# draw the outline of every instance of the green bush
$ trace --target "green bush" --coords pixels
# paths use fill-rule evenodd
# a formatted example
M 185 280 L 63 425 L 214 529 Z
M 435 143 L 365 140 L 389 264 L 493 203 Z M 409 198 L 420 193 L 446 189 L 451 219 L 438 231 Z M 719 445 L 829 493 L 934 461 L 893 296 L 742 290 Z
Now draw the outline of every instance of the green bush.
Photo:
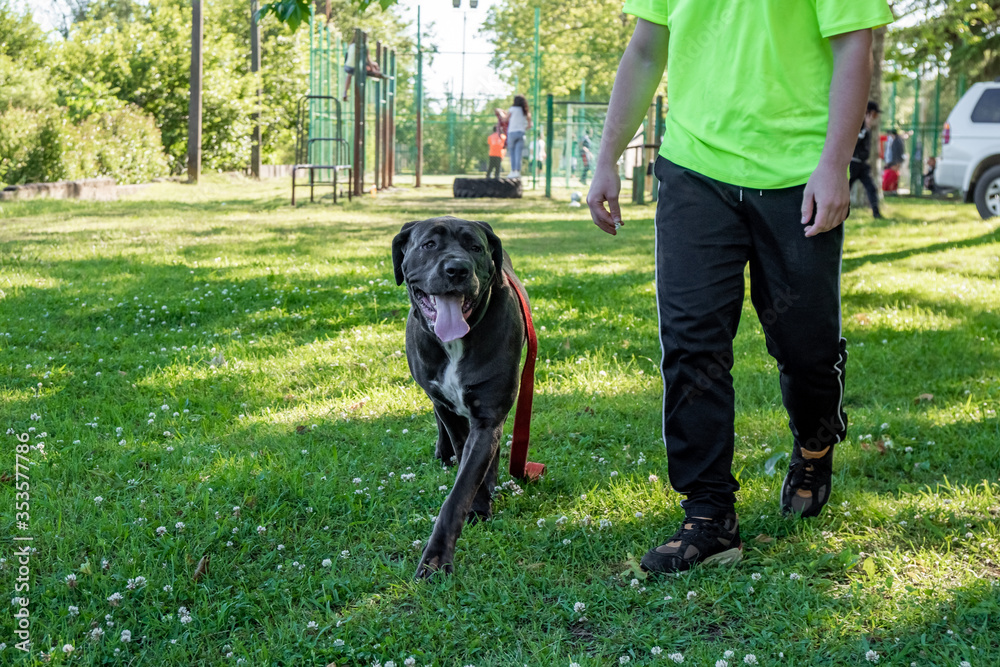
M 126 105 L 120 109 L 94 114 L 76 126 L 67 125 L 64 156 L 71 178 L 111 177 L 119 184 L 148 182 L 153 178 L 167 174 L 169 170 L 162 146 L 160 131 L 152 117 L 133 105 Z
M 146 182 L 169 171 L 161 143 L 160 132 L 152 118 L 133 105 L 126 105 L 118 109 L 93 114 L 75 125 L 69 122 L 64 109 L 58 108 L 39 111 L 11 108 L 0 114 L 0 185 L 102 177 L 110 177 L 120 184 Z
M 58 181 L 67 177 L 68 171 L 64 158 L 64 142 L 65 136 L 59 114 L 52 110 L 30 110 L 18 108 L 11 108 L 0 114 L 0 185 Z

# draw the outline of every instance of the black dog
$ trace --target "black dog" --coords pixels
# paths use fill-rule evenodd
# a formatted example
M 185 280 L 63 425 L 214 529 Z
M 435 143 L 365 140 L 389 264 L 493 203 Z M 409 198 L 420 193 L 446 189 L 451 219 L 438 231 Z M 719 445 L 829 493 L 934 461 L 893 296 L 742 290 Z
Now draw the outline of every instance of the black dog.
M 446 463 L 456 460 L 459 466 L 454 485 L 443 505 L 416 572 L 416 578 L 425 578 L 437 571 L 451 572 L 455 546 L 466 519 L 471 522 L 491 517 L 491 495 L 497 481 L 499 449 L 503 426 L 518 394 L 520 353 L 526 341 L 525 324 L 513 283 L 523 292 L 500 241 L 487 223 L 443 217 L 404 224 L 392 245 L 396 284 L 406 282 L 411 303 L 406 330 L 406 352 L 411 375 L 432 400 L 438 429 L 435 456 Z

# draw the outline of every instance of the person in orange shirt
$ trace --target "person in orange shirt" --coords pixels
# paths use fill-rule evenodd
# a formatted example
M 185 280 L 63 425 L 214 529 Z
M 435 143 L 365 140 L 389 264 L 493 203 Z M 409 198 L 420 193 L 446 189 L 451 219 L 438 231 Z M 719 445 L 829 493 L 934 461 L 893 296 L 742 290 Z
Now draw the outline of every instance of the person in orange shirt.
M 498 127 L 494 125 L 492 134 L 488 137 L 489 151 L 489 162 L 486 174 L 486 178 L 490 178 L 491 173 L 495 174 L 492 178 L 499 178 L 502 158 L 504 153 L 505 137 L 499 132 Z

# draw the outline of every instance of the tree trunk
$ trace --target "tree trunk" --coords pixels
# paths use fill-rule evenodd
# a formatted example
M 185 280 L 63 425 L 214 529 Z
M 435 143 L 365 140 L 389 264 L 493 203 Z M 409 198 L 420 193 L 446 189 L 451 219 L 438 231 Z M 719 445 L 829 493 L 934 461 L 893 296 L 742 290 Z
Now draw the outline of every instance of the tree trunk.
M 869 93 L 869 100 L 876 102 L 882 108 L 882 66 L 884 58 L 884 45 L 887 28 L 884 26 L 873 30 L 873 43 L 872 47 L 873 67 Z M 871 173 L 876 185 L 881 201 L 881 178 L 879 152 L 880 148 L 881 124 L 880 119 L 876 119 L 871 128 L 870 143 L 871 149 L 868 161 Z M 855 207 L 867 207 L 869 204 L 863 188 L 859 183 L 855 183 L 851 196 L 851 204 Z

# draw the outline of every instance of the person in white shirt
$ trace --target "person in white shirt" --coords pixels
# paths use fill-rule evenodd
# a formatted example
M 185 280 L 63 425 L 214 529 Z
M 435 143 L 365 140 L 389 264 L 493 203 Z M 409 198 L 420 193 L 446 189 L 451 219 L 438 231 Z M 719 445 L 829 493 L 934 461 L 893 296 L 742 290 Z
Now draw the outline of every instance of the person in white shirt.
M 507 145 L 511 160 L 511 171 L 507 178 L 520 178 L 522 157 L 525 145 L 525 134 L 531 126 L 531 116 L 526 98 L 521 95 L 515 95 L 513 105 L 508 112 Z

